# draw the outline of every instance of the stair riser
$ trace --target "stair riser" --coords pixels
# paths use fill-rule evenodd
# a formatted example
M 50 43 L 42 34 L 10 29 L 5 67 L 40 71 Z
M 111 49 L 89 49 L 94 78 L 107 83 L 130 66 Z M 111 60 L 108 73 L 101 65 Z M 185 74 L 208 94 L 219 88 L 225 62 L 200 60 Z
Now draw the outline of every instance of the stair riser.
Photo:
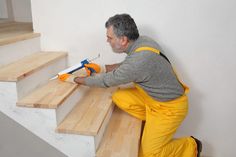
M 17 90 L 17 94 L 18 100 L 26 95 L 38 87 L 46 83 L 46 82 L 60 71 L 66 68 L 67 63 L 67 59 L 68 58 L 64 57 L 48 65 L 37 71 L 36 71 L 30 75 L 16 82 L 17 86 L 16 84 Z
M 104 134 L 108 125 L 114 109 L 114 104 L 112 104 L 106 116 L 100 129 L 98 133 L 95 137 L 95 146 L 96 150 L 97 150 L 100 144 Z
M 0 105 L 12 103 L 15 103 L 17 99 L 16 84 L 15 82 L 0 82 L 0 103 L 1 101 Z
M 16 98 L 16 93 L 15 89 L 16 84 L 13 82 L 0 82 L 0 111 L 2 112 L 21 125 L 57 149 L 69 157 L 78 157 L 78 153 L 80 157 L 95 157 L 95 152 L 94 137 L 92 136 L 75 135 L 69 134 L 59 134 L 55 132 L 56 122 L 56 117 L 54 109 L 22 108 L 15 106 Z
M 67 115 L 75 106 L 81 98 L 83 98 L 84 95 L 89 89 L 90 88 L 85 86 L 81 86 L 75 90 L 56 110 L 56 114 L 57 124 L 59 125 L 64 119 Z
M 40 50 L 40 39 L 38 36 L 37 38 L 33 38 L 31 39 L 25 40 L 18 42 L 6 45 L 0 46 L 0 67 L 7 64 L 11 63 L 18 60 L 19 59 L 36 52 L 39 52 Z

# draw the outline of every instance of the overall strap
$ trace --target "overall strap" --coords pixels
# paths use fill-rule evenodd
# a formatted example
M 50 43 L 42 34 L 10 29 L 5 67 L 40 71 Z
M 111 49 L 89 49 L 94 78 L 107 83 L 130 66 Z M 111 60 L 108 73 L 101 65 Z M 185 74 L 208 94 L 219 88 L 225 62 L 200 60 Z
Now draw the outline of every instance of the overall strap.
M 169 59 L 162 53 L 160 52 L 161 51 L 152 47 L 144 46 L 145 47 L 140 47 L 135 50 L 135 52 L 146 51 L 150 51 L 158 54 L 164 58 L 170 63 Z
M 161 51 L 152 47 L 144 46 L 145 47 L 140 47 L 135 50 L 135 52 L 146 51 L 150 51 L 154 53 L 156 53 L 163 57 L 171 64 L 169 60 L 164 54 L 160 52 Z M 181 85 L 182 83 L 182 87 L 183 86 L 185 90 L 185 94 L 189 92 L 189 88 L 183 83 L 181 82 L 177 74 L 176 73 L 176 72 L 173 67 L 172 67 L 175 74 L 177 78 L 180 83 Z

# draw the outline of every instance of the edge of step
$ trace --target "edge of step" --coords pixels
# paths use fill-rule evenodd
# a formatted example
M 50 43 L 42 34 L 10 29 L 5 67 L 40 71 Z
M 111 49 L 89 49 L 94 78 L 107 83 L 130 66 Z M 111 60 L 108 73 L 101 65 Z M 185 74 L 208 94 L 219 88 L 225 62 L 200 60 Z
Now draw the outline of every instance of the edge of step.
M 41 51 L 25 57 L 14 62 L 4 66 L 0 68 L 0 81 L 7 82 L 15 82 L 20 80 L 26 77 L 44 67 L 58 60 L 67 56 L 68 56 L 67 52 L 53 51 Z M 19 66 L 22 69 L 18 69 Z M 26 64 L 23 66 L 21 65 Z
M 0 46 L 6 45 L 21 41 L 33 38 L 40 37 L 41 34 L 39 33 L 29 32 L 31 33 L 25 33 L 12 36 L 0 39 Z
M 15 23 L 10 23 L 5 25 L 0 23 L 0 31 L 1 33 L 5 33 L 15 31 L 23 31 L 21 30 L 33 31 L 33 26 L 32 22 L 13 22 Z
M 0 22 L 0 28 L 2 28 L 14 26 L 24 24 L 32 24 L 32 22 L 21 22 L 11 21 L 5 20 L 7 21 Z
M 127 157 L 137 157 L 138 155 L 140 142 L 142 125 L 142 121 L 128 114 L 117 107 L 115 107 L 111 118 L 106 131 L 102 140 L 99 147 L 98 148 L 96 153 L 96 157 Z
M 78 86 L 77 84 L 67 83 L 69 82 L 63 82 L 56 79 L 55 80 L 51 80 L 44 85 L 35 90 L 23 98 L 16 102 L 17 106 L 21 107 L 40 108 L 55 109 L 63 103 L 68 97 L 71 93 L 75 91 Z
M 83 95 L 85 95 L 76 105 L 72 110 L 66 117 L 58 126 L 56 129 L 56 132 L 61 133 L 77 134 L 94 136 L 98 135 L 98 133 L 106 117 L 108 112 L 111 110 L 112 106 L 112 101 L 111 96 L 115 88 L 91 88 Z

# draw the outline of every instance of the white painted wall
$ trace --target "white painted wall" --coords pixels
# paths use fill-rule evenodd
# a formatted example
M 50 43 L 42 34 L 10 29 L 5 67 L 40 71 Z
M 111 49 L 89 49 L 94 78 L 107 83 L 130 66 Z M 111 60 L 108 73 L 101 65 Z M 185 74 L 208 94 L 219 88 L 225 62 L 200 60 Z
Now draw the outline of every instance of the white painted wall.
M 12 7 L 14 14 L 14 20 L 20 22 L 30 22 L 32 21 L 31 8 L 31 0 L 11 0 L 12 2 Z
M 178 70 L 181 77 L 190 86 L 191 90 L 189 95 L 190 103 L 190 107 L 189 114 L 179 131 L 177 135 L 193 135 L 202 139 L 204 146 L 203 154 L 207 156 L 218 157 L 229 157 L 234 156 L 235 152 L 234 150 L 236 138 L 236 126 L 234 121 L 236 118 L 236 101 L 235 97 L 236 89 L 236 62 L 234 61 L 236 56 L 236 0 L 180 0 L 176 1 L 166 0 L 131 0 L 127 1 L 123 0 L 118 1 L 112 0 L 69 0 L 71 1 L 63 0 L 31 0 L 32 4 L 33 22 L 35 31 L 42 33 L 41 42 L 43 50 L 64 50 L 69 51 L 71 65 L 77 62 L 84 58 L 96 56 L 98 53 L 102 53 L 99 62 L 109 63 L 122 60 L 124 56 L 112 53 L 110 48 L 106 41 L 106 31 L 104 27 L 105 21 L 111 16 L 117 13 L 129 13 L 135 20 L 140 30 L 141 34 L 150 36 L 156 39 L 163 47 L 172 62 Z
M 7 9 L 6 0 L 0 0 L 0 19 L 3 18 L 8 18 Z

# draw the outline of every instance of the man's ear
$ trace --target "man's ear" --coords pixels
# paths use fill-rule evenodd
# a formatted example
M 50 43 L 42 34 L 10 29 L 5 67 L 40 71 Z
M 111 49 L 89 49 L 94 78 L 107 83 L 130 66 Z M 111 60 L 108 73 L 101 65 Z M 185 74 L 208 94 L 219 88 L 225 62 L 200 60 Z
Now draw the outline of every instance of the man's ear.
M 124 36 L 122 36 L 122 38 L 121 42 L 122 46 L 124 46 L 128 44 L 129 42 L 129 41 L 128 37 Z

